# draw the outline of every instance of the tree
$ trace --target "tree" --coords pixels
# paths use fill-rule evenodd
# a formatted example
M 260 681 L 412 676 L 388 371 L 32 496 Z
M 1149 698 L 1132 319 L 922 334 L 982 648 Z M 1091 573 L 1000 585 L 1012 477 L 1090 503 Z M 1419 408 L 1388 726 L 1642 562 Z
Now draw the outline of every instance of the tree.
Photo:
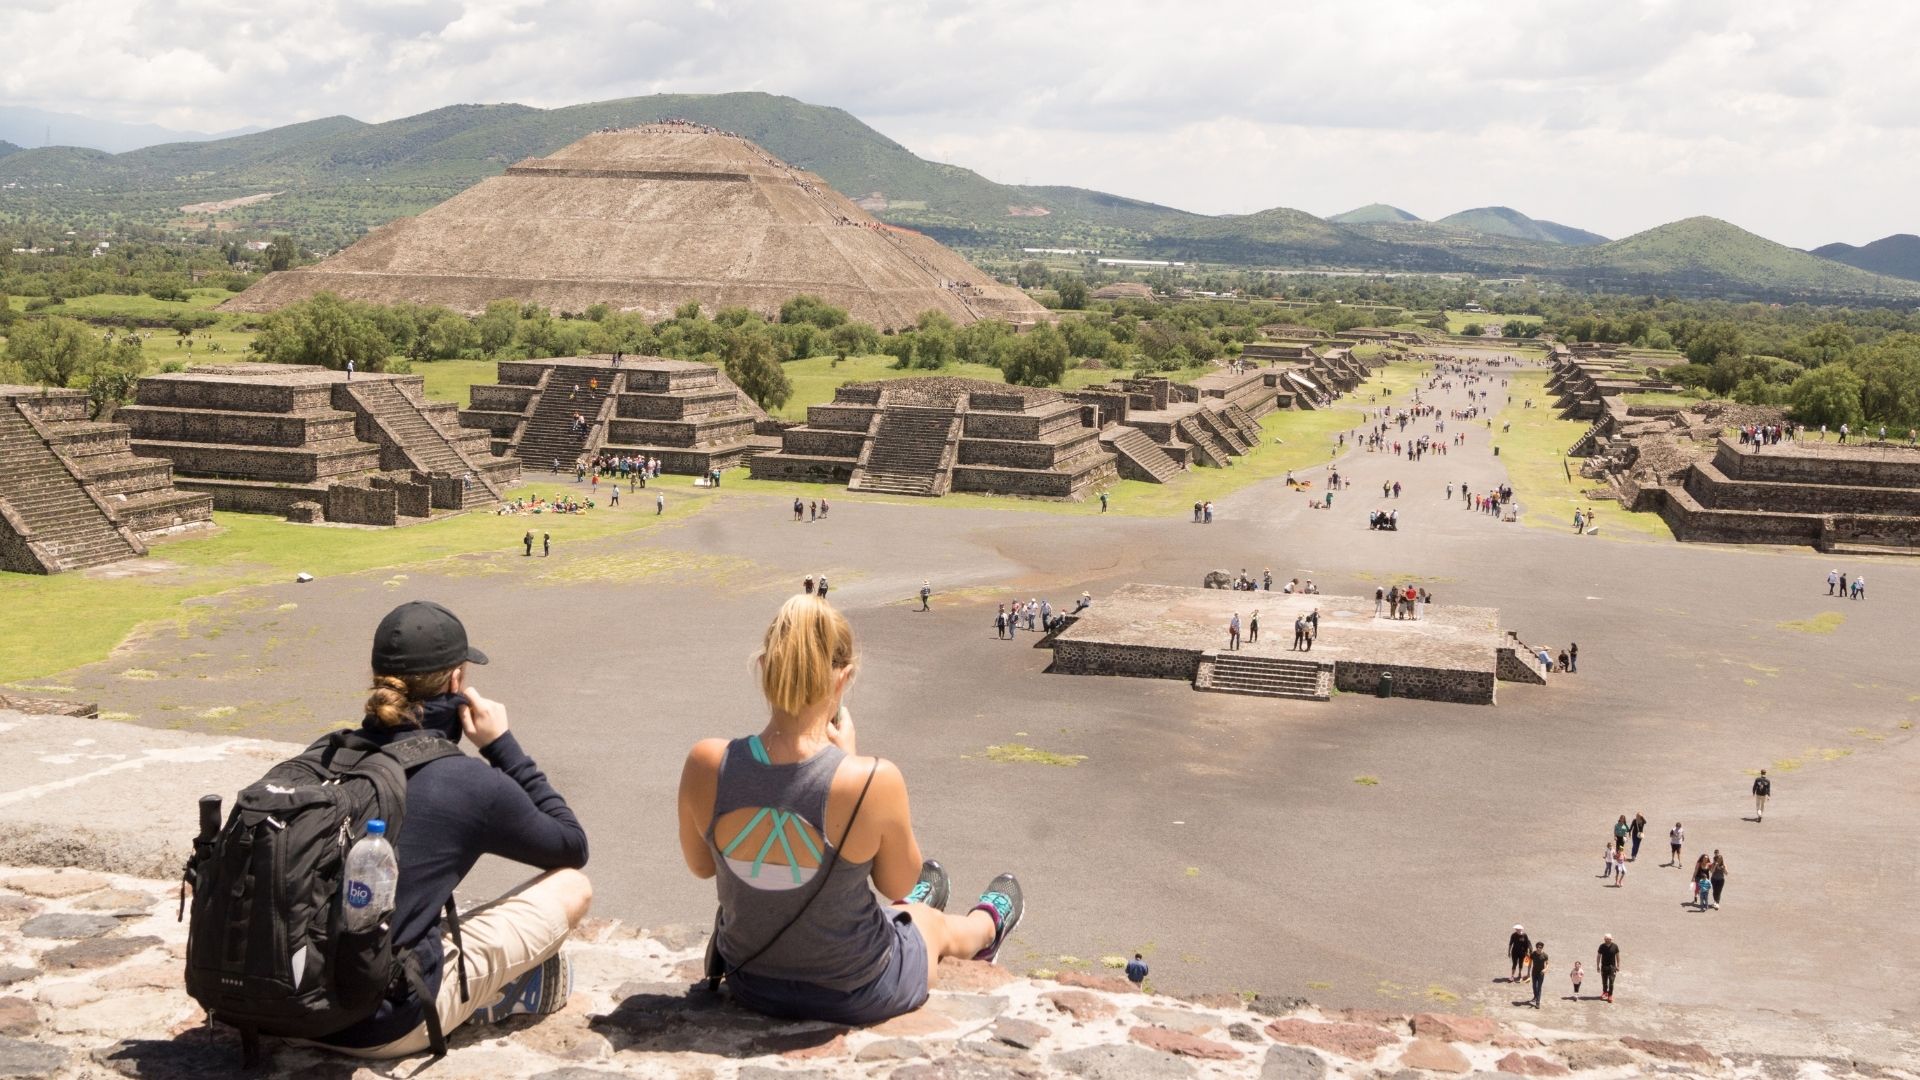
M 1044 264 L 1036 260 L 1028 260 L 1020 265 L 1016 272 L 1016 283 L 1023 288 L 1035 288 L 1047 283 L 1049 275 L 1048 271 Z
M 1014 343 L 1005 361 L 1003 373 L 1008 383 L 1037 387 L 1057 384 L 1064 375 L 1070 352 L 1065 337 L 1050 324 L 1042 323 L 1019 337 Z
M 724 367 L 729 378 L 744 392 L 764 409 L 776 409 L 785 404 L 791 394 L 791 382 L 776 357 L 773 342 L 767 334 L 737 329 L 729 333 L 724 356 Z
M 287 270 L 297 261 L 299 253 L 296 245 L 292 238 L 284 233 L 273 237 L 269 245 L 262 253 L 262 261 L 267 270 L 276 272 Z
M 1851 330 L 1842 323 L 1826 323 L 1814 329 L 1804 336 L 1793 351 L 1799 355 L 1793 357 L 1808 367 L 1817 367 L 1825 364 L 1848 359 L 1854 354 L 1857 344 Z
M 1860 399 L 1864 381 L 1844 364 L 1832 364 L 1810 371 L 1795 381 L 1788 394 L 1796 419 L 1807 425 L 1824 424 L 1832 428 L 1844 423 L 1858 426 L 1864 418 Z
M 833 327 L 829 333 L 831 344 L 838 358 L 844 359 L 850 355 L 864 355 L 879 351 L 879 335 L 871 325 L 849 321 Z
M 309 299 L 292 304 L 269 316 L 260 335 L 248 346 L 251 352 L 269 362 L 319 365 L 338 370 L 351 361 L 361 371 L 382 371 L 392 350 L 391 342 L 364 310 L 324 291 Z
M 107 419 L 117 407 L 130 399 L 146 366 L 139 338 L 125 334 L 117 339 L 114 345 L 98 349 L 86 375 L 90 413 L 96 419 Z
M 483 313 L 475 322 L 480 347 L 487 356 L 496 356 L 513 341 L 520 321 L 520 305 L 511 299 L 499 299 L 488 303 Z
M 1920 337 L 1906 333 L 1897 334 L 1866 350 L 1849 365 L 1862 382 L 1861 406 L 1864 418 L 1905 428 L 1920 426 Z
M 1079 310 L 1085 308 L 1088 297 L 1088 289 L 1086 283 L 1079 275 L 1071 273 L 1062 273 L 1054 277 L 1053 286 L 1059 297 L 1060 307 L 1069 310 Z
M 817 296 L 802 294 L 791 298 L 781 305 L 778 322 L 784 324 L 807 323 L 825 330 L 830 330 L 847 322 L 849 317 L 844 309 L 831 306 Z
M 1476 337 L 1484 335 L 1484 327 L 1482 323 L 1476 322 L 1471 322 L 1464 325 L 1461 332 L 1465 336 Z
M 55 316 L 23 320 L 8 336 L 6 357 L 28 382 L 43 386 L 64 388 L 69 386 L 90 367 L 103 347 L 91 328 L 76 320 Z
M 1739 328 L 1731 322 L 1722 321 L 1708 324 L 1689 336 L 1684 347 L 1685 354 L 1691 362 L 1711 366 L 1724 357 L 1740 358 L 1748 352 L 1747 344 Z

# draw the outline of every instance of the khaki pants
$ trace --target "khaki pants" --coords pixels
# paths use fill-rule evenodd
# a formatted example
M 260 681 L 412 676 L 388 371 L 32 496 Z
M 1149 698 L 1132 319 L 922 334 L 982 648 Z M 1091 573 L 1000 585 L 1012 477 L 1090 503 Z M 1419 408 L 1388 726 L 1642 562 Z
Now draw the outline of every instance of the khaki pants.
M 538 966 L 559 951 L 570 930 L 565 912 L 520 897 L 524 885 L 461 916 L 460 927 L 465 953 L 468 999 L 462 1002 L 458 964 L 461 954 L 450 933 L 442 932 L 444 958 L 438 995 L 435 1003 L 442 1030 L 448 1038 L 480 1008 L 493 1004 L 508 983 Z M 359 1049 L 326 1047 L 339 1053 L 357 1058 L 384 1059 L 404 1057 L 427 1052 L 430 1040 L 424 1021 L 411 1032 L 387 1044 Z

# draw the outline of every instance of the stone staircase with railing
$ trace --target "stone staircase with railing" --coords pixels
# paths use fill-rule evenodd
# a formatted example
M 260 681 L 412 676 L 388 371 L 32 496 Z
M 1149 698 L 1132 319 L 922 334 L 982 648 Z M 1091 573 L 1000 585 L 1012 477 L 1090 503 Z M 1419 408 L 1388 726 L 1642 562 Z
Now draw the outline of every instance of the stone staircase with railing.
M 943 495 L 950 484 L 951 456 L 949 449 L 957 413 L 953 407 L 892 405 L 879 412 L 873 435 L 849 485 L 850 490 L 926 496 Z
M 0 568 L 31 573 L 53 573 L 103 564 L 145 554 L 145 547 L 107 512 L 16 402 L 0 399 L 0 523 Z
M 1200 425 L 1233 454 L 1244 455 L 1251 445 L 1243 434 L 1217 410 L 1204 407 L 1193 413 Z
M 455 440 L 463 436 L 451 435 L 430 419 L 420 403 L 407 394 L 397 381 L 389 379 L 366 379 L 342 385 L 416 471 L 473 480 L 462 492 L 462 509 L 493 505 L 503 498 L 501 473 L 512 471 L 512 464 L 494 459 L 474 460 Z M 466 437 L 485 438 L 476 434 Z
M 1137 429 L 1123 425 L 1110 429 L 1101 439 L 1117 455 L 1123 477 L 1156 483 L 1167 483 L 1178 477 L 1183 471 L 1181 466 L 1147 435 Z
M 603 405 L 611 390 L 611 376 L 603 369 L 556 365 L 548 369 L 542 380 L 538 399 L 513 449 L 524 469 L 549 469 L 558 460 L 560 472 L 570 471 L 579 457 L 585 452 Z M 586 431 L 578 430 L 573 422 L 576 414 L 588 420 Z
M 1196 690 L 1312 700 L 1328 700 L 1331 696 L 1334 668 L 1333 663 L 1290 658 L 1253 655 L 1240 652 L 1221 652 L 1203 656 L 1194 684 Z
M 1264 432 L 1258 420 L 1241 405 L 1235 403 L 1229 405 L 1223 410 L 1224 416 L 1239 431 L 1250 446 L 1259 446 L 1264 438 Z

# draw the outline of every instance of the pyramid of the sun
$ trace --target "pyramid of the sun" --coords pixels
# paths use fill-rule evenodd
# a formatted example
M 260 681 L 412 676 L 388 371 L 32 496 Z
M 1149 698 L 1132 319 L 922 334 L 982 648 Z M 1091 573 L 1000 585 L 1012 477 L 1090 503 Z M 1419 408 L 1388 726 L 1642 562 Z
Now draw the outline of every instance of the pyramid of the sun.
M 266 311 L 326 291 L 355 300 L 441 304 L 472 314 L 499 297 L 539 303 L 559 312 L 579 312 L 598 302 L 664 319 L 685 301 L 697 300 L 709 311 L 740 305 L 770 315 L 795 294 L 813 294 L 880 328 L 901 328 L 931 308 L 964 323 L 987 317 L 1021 323 L 1036 321 L 1045 311 L 1019 291 L 1002 285 L 928 237 L 882 224 L 810 173 L 792 168 L 743 138 L 688 124 L 669 123 L 590 135 L 546 157 L 525 160 L 416 217 L 396 220 L 315 266 L 272 274 L 225 304 L 231 310 Z

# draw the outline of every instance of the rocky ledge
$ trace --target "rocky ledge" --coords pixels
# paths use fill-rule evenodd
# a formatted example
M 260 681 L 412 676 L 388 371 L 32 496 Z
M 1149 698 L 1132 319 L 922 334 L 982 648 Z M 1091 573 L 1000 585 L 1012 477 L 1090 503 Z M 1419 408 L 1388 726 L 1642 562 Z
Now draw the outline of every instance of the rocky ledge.
M 949 962 L 927 1006 L 872 1029 L 774 1021 L 745 1012 L 697 987 L 705 930 L 681 925 L 649 929 L 596 919 L 572 943 L 575 995 L 560 1014 L 460 1029 L 449 1058 L 427 1069 L 434 1080 L 522 1077 L 545 1080 L 651 1077 L 763 1080 L 869 1077 L 896 1080 L 1004 1080 L 1049 1077 L 1119 1080 L 1244 1077 L 1277 1080 L 1436 1075 L 1759 1077 L 1874 1077 L 1920 1080 L 1913 1070 L 1861 1062 L 1713 1051 L 1696 1044 L 1636 1038 L 1606 1038 L 1477 1016 L 1317 1010 L 1302 1002 L 1230 999 L 1183 1000 L 1139 992 L 1116 976 L 1069 973 L 1050 981 L 1023 979 L 992 965 Z M 241 1075 L 238 1041 L 227 1030 L 211 1026 L 180 986 L 185 940 L 172 883 L 76 869 L 0 869 L 0 1077 L 172 1080 Z M 415 1074 L 425 1059 L 367 1065 L 269 1042 L 271 1061 L 257 1077 L 348 1080 Z

